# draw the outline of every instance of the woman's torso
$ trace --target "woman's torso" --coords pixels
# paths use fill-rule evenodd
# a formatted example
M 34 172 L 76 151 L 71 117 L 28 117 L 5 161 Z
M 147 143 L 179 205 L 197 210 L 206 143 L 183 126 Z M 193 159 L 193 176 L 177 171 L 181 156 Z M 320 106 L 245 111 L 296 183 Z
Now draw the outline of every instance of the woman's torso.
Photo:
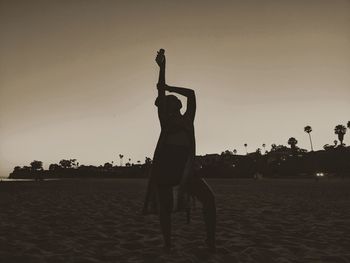
M 165 126 L 163 129 L 165 138 L 164 139 L 164 144 L 166 144 L 177 145 L 187 147 L 191 147 L 191 144 L 194 139 L 193 132 L 192 133 L 193 127 L 193 125 L 185 116 L 181 115 L 175 115 L 177 116 L 173 116 L 169 117 Z
M 170 117 L 162 128 L 161 137 L 154 158 L 154 171 L 158 184 L 177 185 L 180 181 L 187 163 L 193 154 L 194 142 L 193 124 L 187 120 L 184 116 L 180 115 L 181 116 L 174 116 Z

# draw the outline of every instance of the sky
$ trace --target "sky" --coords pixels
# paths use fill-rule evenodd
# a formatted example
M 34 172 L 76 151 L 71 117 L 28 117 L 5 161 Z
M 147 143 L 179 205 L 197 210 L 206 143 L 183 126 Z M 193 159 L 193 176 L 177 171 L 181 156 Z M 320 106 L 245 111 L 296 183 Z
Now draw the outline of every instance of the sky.
M 350 0 L 296 0 L 168 1 L 59 0 L 32 1 L 0 0 L 0 175 L 5 176 L 17 165 L 28 165 L 33 160 L 42 160 L 45 168 L 65 158 L 76 158 L 80 164 L 98 165 L 113 161 L 119 165 L 119 153 L 135 162 L 152 156 L 160 131 L 154 100 L 157 94 L 156 87 L 158 69 L 154 59 L 158 48 L 164 48 L 167 59 L 166 77 L 168 84 L 194 89 L 197 97 L 197 113 L 195 121 L 197 154 L 216 153 L 226 150 L 238 149 L 238 154 L 245 154 L 244 143 L 248 143 L 248 151 L 254 151 L 264 143 L 270 148 L 271 143 L 287 144 L 288 137 L 296 137 L 299 147 L 310 149 L 309 139 L 303 129 L 307 124 L 313 127 L 312 137 L 315 150 L 322 149 L 324 144 L 332 144 L 335 138 L 333 126 L 350 121 Z M 350 145 L 350 130 L 343 141 Z

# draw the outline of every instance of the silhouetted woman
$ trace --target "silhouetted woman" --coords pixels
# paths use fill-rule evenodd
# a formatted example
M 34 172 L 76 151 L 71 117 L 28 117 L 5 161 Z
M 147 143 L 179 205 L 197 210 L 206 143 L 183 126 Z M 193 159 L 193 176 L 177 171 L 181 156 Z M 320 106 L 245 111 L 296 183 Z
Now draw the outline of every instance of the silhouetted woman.
M 146 213 L 159 213 L 160 225 L 164 240 L 164 246 L 165 250 L 169 251 L 171 247 L 171 213 L 178 211 L 187 211 L 189 207 L 190 196 L 195 197 L 202 203 L 207 235 L 206 244 L 211 251 L 215 251 L 216 208 L 214 195 L 210 188 L 204 180 L 194 174 L 195 143 L 194 126 L 194 121 L 196 109 L 196 102 L 195 93 L 192 89 L 168 86 L 165 82 L 165 66 L 166 62 L 163 48 L 157 54 L 156 61 L 160 68 L 158 84 L 157 83 L 158 95 L 155 104 L 158 109 L 158 115 L 161 127 L 161 132 L 154 155 L 143 212 Z M 181 94 L 187 98 L 187 106 L 186 111 L 183 115 L 179 112 L 182 107 L 181 101 L 175 95 L 166 95 L 165 91 Z M 176 207 L 174 207 L 174 199 L 173 192 L 175 186 L 177 191 Z

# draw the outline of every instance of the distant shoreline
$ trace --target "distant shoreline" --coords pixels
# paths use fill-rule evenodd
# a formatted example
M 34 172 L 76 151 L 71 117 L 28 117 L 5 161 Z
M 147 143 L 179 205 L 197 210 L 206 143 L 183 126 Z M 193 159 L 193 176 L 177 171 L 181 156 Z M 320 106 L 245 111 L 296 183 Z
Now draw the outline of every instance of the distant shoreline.
M 64 178 L 44 178 L 39 180 L 31 178 L 0 178 L 2 182 L 37 182 L 62 181 L 91 181 L 120 180 L 149 180 L 145 177 L 100 177 L 79 177 L 75 178 L 71 177 L 66 177 Z M 309 180 L 313 181 L 317 178 L 311 175 L 307 176 L 286 176 L 264 177 L 259 178 L 261 179 L 256 179 L 253 177 L 204 177 L 205 180 L 247 180 L 260 181 L 265 180 L 263 181 L 270 180 Z M 327 177 L 323 178 L 319 178 L 319 180 L 324 181 L 330 181 L 347 180 L 347 178 L 350 178 L 350 174 L 348 174 L 344 177 L 334 175 Z
M 350 147 L 338 147 L 322 151 L 308 152 L 302 149 L 294 148 L 288 148 L 284 146 L 276 146 L 276 150 L 263 154 L 259 151 L 245 155 L 237 155 L 229 151 L 222 152 L 221 154 L 209 154 L 202 156 L 196 156 L 195 161 L 195 173 L 199 176 L 205 178 L 253 178 L 257 180 L 264 178 L 314 178 L 318 179 L 322 178 L 349 177 L 350 173 Z M 41 161 L 32 161 L 31 166 L 15 167 L 13 171 L 8 177 L 10 179 L 31 179 L 39 181 L 45 179 L 61 179 L 70 178 L 74 179 L 85 178 L 148 178 L 152 163 L 150 159 L 143 164 L 132 164 L 128 163 L 124 166 L 118 166 L 108 163 L 99 166 L 87 165 L 81 165 L 74 159 L 66 160 L 62 159 L 59 164 L 51 164 L 48 170 L 44 170 Z

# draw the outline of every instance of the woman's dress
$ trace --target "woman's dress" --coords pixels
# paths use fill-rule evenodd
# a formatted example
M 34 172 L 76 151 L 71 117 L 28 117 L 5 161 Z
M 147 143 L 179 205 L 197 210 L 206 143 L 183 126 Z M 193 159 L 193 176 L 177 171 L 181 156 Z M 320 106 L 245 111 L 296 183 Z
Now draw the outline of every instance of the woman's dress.
M 191 209 L 191 199 L 194 203 L 194 199 L 189 190 L 189 184 L 194 175 L 195 142 L 193 121 L 185 115 L 177 115 L 168 117 L 162 124 L 162 129 L 155 151 L 152 164 L 149 175 L 147 191 L 144 204 L 143 214 L 157 214 L 159 210 L 159 197 L 157 191 L 158 187 L 173 187 L 173 194 L 175 195 L 173 207 L 173 212 L 184 211 L 188 216 Z M 184 187 L 180 188 L 181 183 Z M 184 177 L 186 179 L 183 183 Z

